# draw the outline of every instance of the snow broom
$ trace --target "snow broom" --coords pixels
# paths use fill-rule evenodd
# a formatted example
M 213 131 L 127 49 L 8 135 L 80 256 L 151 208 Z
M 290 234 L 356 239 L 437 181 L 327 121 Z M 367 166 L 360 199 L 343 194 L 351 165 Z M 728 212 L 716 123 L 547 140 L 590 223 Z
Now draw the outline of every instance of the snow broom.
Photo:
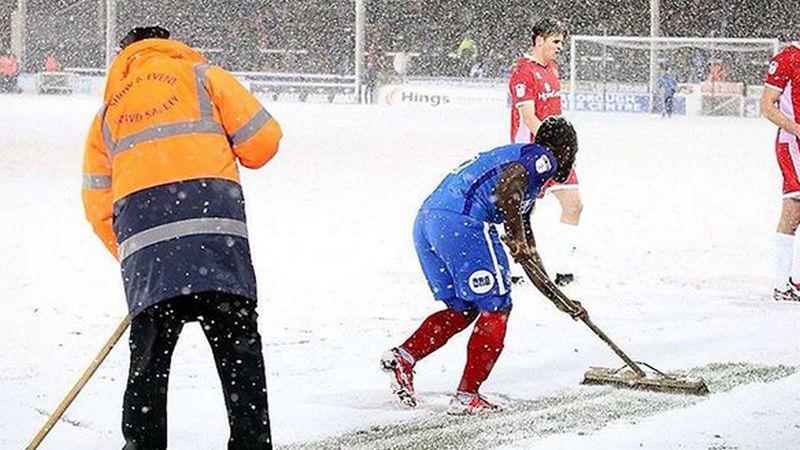
M 26 450 L 36 450 L 44 439 L 74 400 L 102 363 L 120 338 L 130 325 L 130 316 L 126 315 L 121 321 L 116 330 L 103 346 L 79 379 L 37 433 L 25 449 Z
M 530 279 L 559 310 L 569 313 L 573 318 L 581 320 L 617 354 L 626 363 L 622 367 L 615 369 L 601 367 L 590 367 L 584 376 L 582 384 L 595 385 L 608 384 L 627 388 L 640 389 L 660 392 L 705 395 L 709 393 L 708 387 L 702 378 L 691 378 L 670 374 L 666 374 L 645 363 L 634 361 L 613 342 L 598 326 L 593 323 L 585 309 L 578 303 L 569 298 L 549 280 L 542 268 L 530 258 L 523 258 L 519 262 Z M 649 373 L 642 369 L 642 365 L 648 369 Z

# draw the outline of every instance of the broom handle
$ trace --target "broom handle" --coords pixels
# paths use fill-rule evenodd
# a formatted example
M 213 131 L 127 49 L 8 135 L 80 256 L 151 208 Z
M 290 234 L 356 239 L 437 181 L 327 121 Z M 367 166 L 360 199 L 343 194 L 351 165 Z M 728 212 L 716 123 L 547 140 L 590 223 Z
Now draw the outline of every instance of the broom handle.
M 635 362 L 619 347 L 588 317 L 581 318 L 584 323 L 599 337 L 634 371 L 638 376 L 642 377 L 646 376 L 645 372 L 641 369 L 637 363 Z
M 549 279 L 540 267 L 531 260 L 526 260 L 521 263 L 526 273 L 532 282 L 539 281 L 539 284 L 543 284 L 549 293 L 545 296 L 561 310 L 565 308 L 572 313 L 576 313 L 578 309 L 577 305 L 555 286 Z M 590 319 L 587 312 L 584 316 L 579 318 L 599 337 L 640 377 L 646 377 L 645 372 L 618 346 Z
M 38 447 L 80 392 L 110 352 L 118 340 L 128 327 L 130 323 L 130 317 L 126 315 L 122 320 L 113 334 L 106 342 L 85 371 L 38 432 L 31 442 L 26 448 L 26 450 L 36 450 Z

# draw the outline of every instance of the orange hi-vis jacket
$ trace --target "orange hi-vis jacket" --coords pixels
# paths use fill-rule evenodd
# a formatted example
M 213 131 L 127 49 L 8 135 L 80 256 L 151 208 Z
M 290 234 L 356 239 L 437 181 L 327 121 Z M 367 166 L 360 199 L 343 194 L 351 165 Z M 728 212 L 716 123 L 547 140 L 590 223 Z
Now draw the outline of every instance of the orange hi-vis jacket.
M 260 168 L 276 154 L 282 133 L 279 125 L 252 94 L 229 73 L 208 63 L 203 56 L 183 43 L 164 39 L 146 39 L 126 47 L 116 58 L 110 69 L 102 107 L 91 125 L 84 152 L 82 197 L 87 218 L 106 247 L 119 259 L 131 316 L 162 300 L 205 291 L 219 291 L 256 299 L 255 277 L 251 262 L 242 194 L 237 163 L 249 168 Z

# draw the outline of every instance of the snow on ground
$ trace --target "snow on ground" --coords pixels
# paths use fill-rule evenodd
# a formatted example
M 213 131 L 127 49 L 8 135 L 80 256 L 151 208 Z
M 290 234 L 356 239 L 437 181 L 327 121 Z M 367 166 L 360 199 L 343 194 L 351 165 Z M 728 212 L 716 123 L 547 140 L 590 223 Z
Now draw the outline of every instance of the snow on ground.
M 279 156 L 261 171 L 243 171 L 251 240 L 260 287 L 260 325 L 264 339 L 274 440 L 279 448 L 504 448 L 793 449 L 800 440 L 800 341 L 797 336 L 800 305 L 771 302 L 772 237 L 780 205 L 780 181 L 772 150 L 774 130 L 764 119 L 672 118 L 607 114 L 573 114 L 580 141 L 579 170 L 584 201 L 579 282 L 567 292 L 585 303 L 596 323 L 633 356 L 665 370 L 694 370 L 707 377 L 714 393 L 706 399 L 635 393 L 577 385 L 590 365 L 618 366 L 615 356 L 586 328 L 559 313 L 528 284 L 515 288 L 515 303 L 505 350 L 483 390 L 510 408 L 500 418 L 452 419 L 441 412 L 458 381 L 465 360 L 466 332 L 417 366 L 418 410 L 401 409 L 393 400 L 376 362 L 383 350 L 402 341 L 425 316 L 441 307 L 432 301 L 414 254 L 410 228 L 418 205 L 449 169 L 478 152 L 506 141 L 508 113 L 503 107 L 416 109 L 347 105 L 267 104 L 284 128 L 285 136 Z M 0 279 L 4 293 L 0 349 L 0 448 L 23 448 L 111 334 L 126 311 L 117 267 L 84 221 L 80 201 L 80 159 L 84 136 L 100 99 L 88 97 L 1 96 L 0 101 L 0 206 Z M 225 447 L 227 432 L 222 394 L 208 347 L 197 325 L 185 328 L 174 357 L 169 396 L 170 449 L 217 449 Z M 121 446 L 120 412 L 129 352 L 124 337 L 40 448 L 47 449 L 103 449 Z M 546 264 L 559 212 L 554 198 L 538 204 L 533 222 Z M 409 435 L 404 443 L 390 436 Z

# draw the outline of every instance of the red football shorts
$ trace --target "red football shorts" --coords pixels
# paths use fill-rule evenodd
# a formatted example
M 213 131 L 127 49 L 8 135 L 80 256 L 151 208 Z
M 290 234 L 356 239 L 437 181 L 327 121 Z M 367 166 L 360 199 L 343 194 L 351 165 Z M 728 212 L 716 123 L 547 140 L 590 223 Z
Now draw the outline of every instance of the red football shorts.
M 776 141 L 776 155 L 783 178 L 783 197 L 800 198 L 800 139 L 794 138 L 788 143 Z

